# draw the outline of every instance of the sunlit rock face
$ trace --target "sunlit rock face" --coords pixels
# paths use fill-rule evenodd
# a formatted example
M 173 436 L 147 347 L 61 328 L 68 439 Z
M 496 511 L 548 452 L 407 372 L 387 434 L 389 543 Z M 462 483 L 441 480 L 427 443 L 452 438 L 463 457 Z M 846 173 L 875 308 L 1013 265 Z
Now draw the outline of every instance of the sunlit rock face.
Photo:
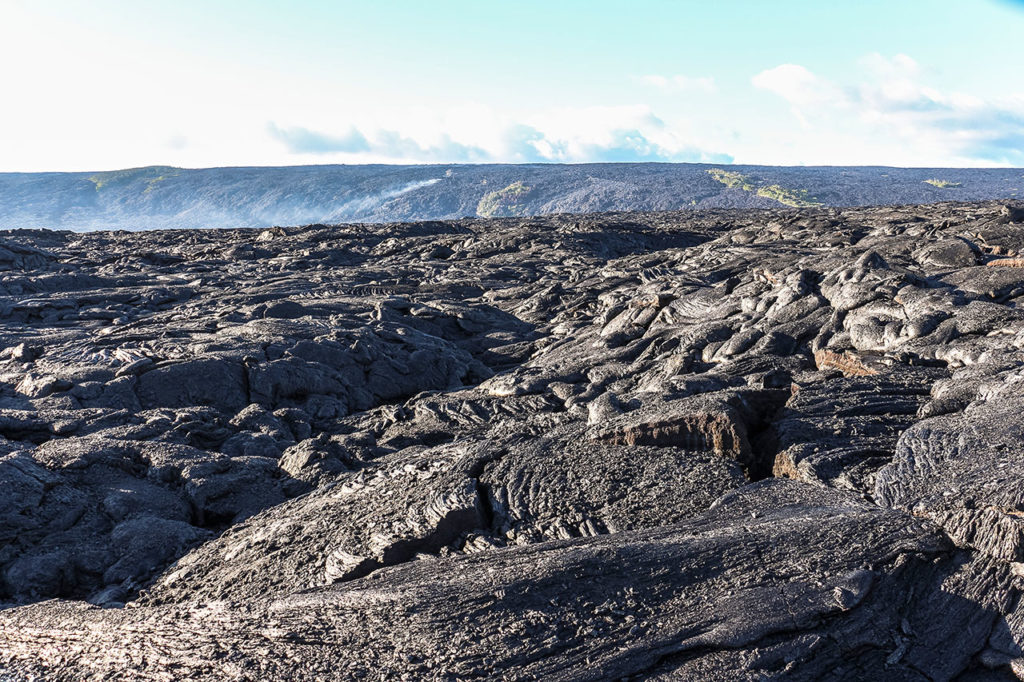
M 1004 203 L 946 203 L 926 206 L 658 212 L 238 230 L 70 233 L 10 230 L 0 239 L 0 679 L 555 679 L 1005 679 L 1024 674 L 1024 615 L 1019 603 L 1024 557 L 1024 213 Z

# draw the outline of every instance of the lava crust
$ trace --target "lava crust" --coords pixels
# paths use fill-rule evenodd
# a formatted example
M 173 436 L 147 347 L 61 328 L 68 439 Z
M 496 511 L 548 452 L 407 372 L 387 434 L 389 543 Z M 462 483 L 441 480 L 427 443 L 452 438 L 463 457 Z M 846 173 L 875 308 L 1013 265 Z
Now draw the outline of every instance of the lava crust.
M 1021 208 L 990 202 L 843 209 L 719 210 L 237 230 L 84 233 L 15 230 L 0 234 L 0 680 L 333 680 L 370 679 L 1001 680 L 1024 675 L 1024 221 Z

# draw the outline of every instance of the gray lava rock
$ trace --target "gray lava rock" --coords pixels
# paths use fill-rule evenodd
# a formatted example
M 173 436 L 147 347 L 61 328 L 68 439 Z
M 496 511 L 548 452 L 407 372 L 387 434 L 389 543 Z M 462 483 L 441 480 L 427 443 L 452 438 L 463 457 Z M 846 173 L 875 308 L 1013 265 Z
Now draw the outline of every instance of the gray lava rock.
M 254 598 L 245 612 L 217 605 L 149 606 L 111 611 L 53 602 L 0 613 L 3 662 L 26 671 L 52 660 L 58 673 L 81 670 L 101 675 L 131 667 L 138 679 L 155 679 L 169 665 L 190 678 L 213 679 L 239 666 L 255 666 L 277 678 L 349 679 L 367 676 L 497 676 L 513 679 L 617 679 L 628 676 L 750 680 L 784 671 L 792 679 L 819 679 L 823 676 L 948 679 L 986 647 L 998 613 L 1012 603 L 1009 570 L 949 553 L 948 545 L 934 527 L 905 515 L 796 483 L 751 486 L 724 499 L 714 510 L 691 521 L 645 530 L 416 562 L 377 572 L 365 579 L 269 600 Z M 68 638 L 83 645 L 73 661 L 56 663 L 59 649 Z M 39 632 L 59 633 L 59 637 L 41 638 Z
M 30 679 L 792 679 L 981 680 L 1024 675 L 1024 456 L 1024 279 L 1024 234 L 1013 207 L 993 202 L 884 207 L 690 211 L 252 230 L 4 234 L 0 251 L 0 581 L 0 679 Z
M 985 396 L 973 402 L 962 412 L 925 420 L 907 430 L 900 438 L 893 461 L 879 473 L 875 493 L 880 502 L 932 518 L 943 527 L 958 544 L 1010 562 L 1024 562 L 1024 459 L 1020 446 L 1024 439 L 1024 424 L 1021 420 L 1024 398 L 1021 392 L 1024 376 L 1018 372 L 1009 375 L 988 388 Z

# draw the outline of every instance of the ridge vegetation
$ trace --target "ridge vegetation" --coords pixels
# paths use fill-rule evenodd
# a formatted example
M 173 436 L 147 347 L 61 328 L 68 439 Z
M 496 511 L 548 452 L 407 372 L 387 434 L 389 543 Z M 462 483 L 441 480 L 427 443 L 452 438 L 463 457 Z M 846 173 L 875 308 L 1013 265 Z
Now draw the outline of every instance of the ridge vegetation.
M 521 181 L 516 181 L 500 190 L 491 192 L 483 196 L 477 206 L 477 215 L 485 218 L 522 215 L 525 201 L 532 190 Z
M 799 189 L 790 189 L 777 184 L 765 185 L 758 185 L 746 175 L 733 171 L 728 171 L 718 168 L 708 169 L 709 174 L 717 181 L 731 189 L 740 189 L 789 207 L 812 207 L 823 205 L 814 199 L 807 190 Z

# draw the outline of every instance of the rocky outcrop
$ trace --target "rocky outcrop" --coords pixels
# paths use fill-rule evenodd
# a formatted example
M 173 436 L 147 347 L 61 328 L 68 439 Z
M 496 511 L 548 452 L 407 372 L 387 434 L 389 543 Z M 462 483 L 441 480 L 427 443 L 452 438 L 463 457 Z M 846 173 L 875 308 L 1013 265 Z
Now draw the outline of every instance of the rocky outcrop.
M 243 611 L 219 602 L 170 607 L 148 606 L 110 611 L 54 601 L 8 613 L 0 630 L 8 662 L 59 679 L 69 668 L 96 677 L 130 669 L 133 679 L 159 679 L 168 672 L 191 679 L 289 678 L 299 669 L 322 679 L 421 677 L 437 678 L 500 677 L 511 679 L 619 679 L 623 677 L 749 679 L 765 676 L 948 679 L 982 651 L 992 662 L 1008 662 L 1008 654 L 988 644 L 996 625 L 1009 628 L 1004 615 L 1016 598 L 1008 568 L 954 551 L 933 525 L 811 485 L 774 481 L 744 488 L 692 520 L 646 530 L 420 561 L 375 573 L 364 579 L 275 598 L 255 596 Z
M 1024 425 L 1020 422 L 1024 399 L 1020 390 L 1024 376 L 1018 371 L 995 377 L 981 388 L 978 398 L 962 411 L 924 420 L 905 431 L 899 439 L 893 461 L 880 472 L 876 485 L 876 495 L 881 502 L 934 519 L 959 544 L 1011 563 L 1024 562 L 1024 493 L 1020 481 L 1022 470 L 1021 445 L 1024 441 Z

